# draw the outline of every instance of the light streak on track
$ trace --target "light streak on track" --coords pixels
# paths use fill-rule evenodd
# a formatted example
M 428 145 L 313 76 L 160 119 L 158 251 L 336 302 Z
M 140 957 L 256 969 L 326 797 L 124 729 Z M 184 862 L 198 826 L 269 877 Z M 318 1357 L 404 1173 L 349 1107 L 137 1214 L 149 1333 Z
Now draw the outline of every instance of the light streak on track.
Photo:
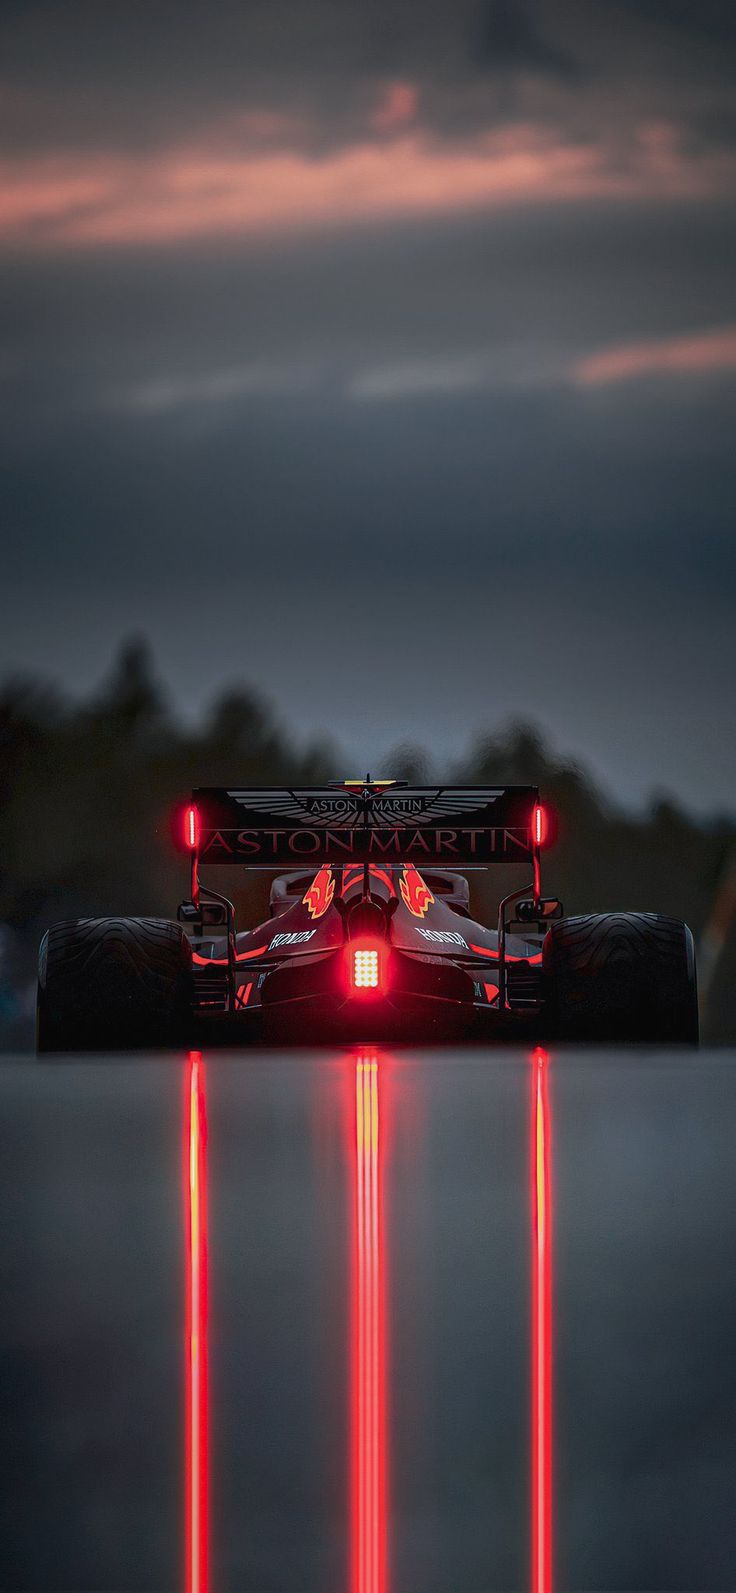
M 186 1257 L 185 1398 L 186 1461 L 185 1468 L 185 1512 L 186 1534 L 185 1593 L 207 1593 L 209 1582 L 208 1485 L 209 1473 L 208 1394 L 208 1360 L 207 1193 L 205 1072 L 200 1052 L 190 1052 L 188 1065 L 185 1112 L 185 1235 Z
M 355 1062 L 354 1183 L 352 1264 L 351 1445 L 351 1593 L 387 1593 L 386 1271 L 383 1214 L 380 1065 L 377 1055 L 359 1056 Z
M 552 1241 L 551 1123 L 548 1084 L 549 1055 L 539 1047 L 532 1054 L 531 1173 L 532 1268 L 532 1309 L 531 1332 L 532 1360 L 532 1464 L 531 1535 L 532 1593 L 553 1593 L 553 1454 Z

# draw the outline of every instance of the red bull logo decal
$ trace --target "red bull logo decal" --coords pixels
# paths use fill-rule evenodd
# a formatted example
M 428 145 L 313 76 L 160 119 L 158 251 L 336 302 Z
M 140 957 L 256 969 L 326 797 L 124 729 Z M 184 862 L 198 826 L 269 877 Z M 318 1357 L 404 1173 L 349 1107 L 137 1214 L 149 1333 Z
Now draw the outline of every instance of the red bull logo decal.
M 402 898 L 409 911 L 416 917 L 424 917 L 430 905 L 434 904 L 435 898 L 416 868 L 408 864 L 403 870 L 399 880 L 400 892 Z
M 335 881 L 331 866 L 321 868 L 305 894 L 303 901 L 313 919 L 319 919 L 328 909 L 333 899 L 335 890 Z

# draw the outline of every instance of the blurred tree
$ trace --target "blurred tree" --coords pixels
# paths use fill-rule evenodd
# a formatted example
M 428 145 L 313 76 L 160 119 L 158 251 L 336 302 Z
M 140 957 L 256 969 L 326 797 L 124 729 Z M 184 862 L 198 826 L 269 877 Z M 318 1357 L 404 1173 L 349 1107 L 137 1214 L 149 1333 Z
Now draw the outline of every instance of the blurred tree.
M 195 785 L 213 783 L 319 783 L 345 773 L 344 757 L 326 740 L 296 746 L 260 695 L 240 684 L 222 693 L 200 725 L 183 725 L 174 715 L 160 686 L 146 642 L 134 638 L 124 644 L 102 689 L 85 703 L 70 702 L 44 683 L 20 677 L 0 689 L 0 927 L 4 983 L 0 1009 L 0 1035 L 17 1035 L 18 994 L 33 987 L 38 939 L 48 923 L 91 913 L 172 914 L 185 888 L 183 864 L 171 841 L 172 808 Z M 450 782 L 538 784 L 556 817 L 557 839 L 545 863 L 545 886 L 561 896 L 569 913 L 622 908 L 663 911 L 687 919 L 697 936 L 710 921 L 736 841 L 736 826 L 731 820 L 699 825 L 668 798 L 659 797 L 649 813 L 636 818 L 616 808 L 575 761 L 554 753 L 535 724 L 512 722 L 478 741 L 448 775 Z M 710 1034 L 721 1039 L 736 1035 L 736 929 L 727 927 L 711 981 Z M 493 920 L 499 893 L 525 881 L 508 870 L 472 873 L 471 890 L 478 914 Z M 410 741 L 397 745 L 381 766 L 386 774 L 421 784 L 431 778 L 429 759 Z M 266 915 L 268 876 L 239 872 L 233 892 L 246 922 Z
M 426 784 L 431 780 L 430 763 L 425 751 L 409 741 L 398 743 L 381 763 L 380 768 L 376 773 L 387 778 L 401 779 L 411 784 Z

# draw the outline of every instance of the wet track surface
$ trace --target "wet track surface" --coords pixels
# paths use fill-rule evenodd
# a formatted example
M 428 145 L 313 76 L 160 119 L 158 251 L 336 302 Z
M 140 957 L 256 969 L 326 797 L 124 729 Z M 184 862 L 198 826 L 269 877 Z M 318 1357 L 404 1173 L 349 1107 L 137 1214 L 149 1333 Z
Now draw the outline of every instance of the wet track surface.
M 8 1059 L 0 1065 L 3 1133 L 0 1179 L 3 1486 L 0 1575 L 4 1588 L 59 1590 L 215 1589 L 244 1593 L 483 1593 L 506 1589 L 733 1589 L 736 1584 L 736 1060 L 733 1053 L 412 1051 L 367 1047 L 363 1050 L 46 1061 Z

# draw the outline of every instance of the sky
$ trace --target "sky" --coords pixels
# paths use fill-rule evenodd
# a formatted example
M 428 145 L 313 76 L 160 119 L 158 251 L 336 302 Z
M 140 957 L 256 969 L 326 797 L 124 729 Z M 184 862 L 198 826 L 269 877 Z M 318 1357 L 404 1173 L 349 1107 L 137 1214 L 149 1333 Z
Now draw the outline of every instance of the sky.
M 0 592 L 0 674 L 38 672 L 79 693 L 97 686 L 124 637 L 145 633 L 176 705 L 195 715 L 234 680 L 258 687 L 300 738 L 326 730 L 362 770 L 377 767 L 397 742 L 425 745 L 440 775 L 474 738 L 518 716 L 539 723 L 559 752 L 578 757 L 619 801 L 637 805 L 664 789 L 700 813 L 734 808 L 736 292 L 736 10 L 721 0 L 224 0 L 210 8 L 166 0 L 5 0 L 0 6 L 0 350 L 3 570 Z

